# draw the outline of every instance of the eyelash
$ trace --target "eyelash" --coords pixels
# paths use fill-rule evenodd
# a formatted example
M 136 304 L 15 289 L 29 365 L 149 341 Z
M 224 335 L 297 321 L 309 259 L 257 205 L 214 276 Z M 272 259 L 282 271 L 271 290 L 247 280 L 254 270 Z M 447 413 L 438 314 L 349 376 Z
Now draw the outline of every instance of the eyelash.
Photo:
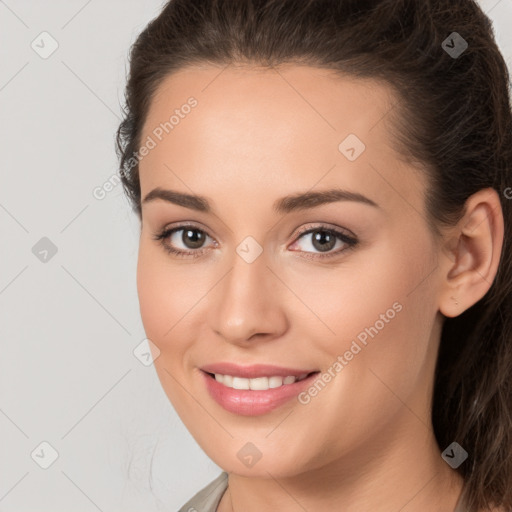
M 323 259 L 336 257 L 341 253 L 355 248 L 359 242 L 356 237 L 352 237 L 337 229 L 325 225 L 321 225 L 310 228 L 305 228 L 297 233 L 296 240 L 303 236 L 314 232 L 321 231 L 327 232 L 334 235 L 348 246 L 334 252 L 326 253 L 312 253 L 301 251 L 297 252 L 303 252 L 308 256 L 303 256 L 309 259 Z M 206 231 L 190 224 L 184 224 L 171 228 L 167 228 L 160 232 L 153 235 L 153 239 L 159 241 L 160 243 L 167 252 L 177 257 L 184 258 L 196 258 L 201 256 L 207 250 L 204 248 L 187 251 L 176 249 L 165 242 L 167 238 L 176 232 L 185 230 L 187 229 L 200 232 L 212 238 Z

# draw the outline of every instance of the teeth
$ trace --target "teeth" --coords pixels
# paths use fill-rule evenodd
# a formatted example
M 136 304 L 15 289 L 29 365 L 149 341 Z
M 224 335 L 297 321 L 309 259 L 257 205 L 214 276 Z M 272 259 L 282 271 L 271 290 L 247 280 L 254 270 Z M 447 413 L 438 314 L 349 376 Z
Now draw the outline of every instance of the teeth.
M 282 384 L 283 386 L 283 378 L 280 376 L 273 376 L 268 379 L 269 383 L 269 388 L 273 388 L 280 387 Z
M 252 390 L 265 390 L 269 389 L 269 378 L 267 377 L 261 377 L 259 378 L 247 379 L 249 384 L 249 388 Z
M 286 385 L 292 384 L 297 381 L 305 378 L 309 374 L 305 373 L 296 378 L 295 376 L 285 376 L 287 377 L 276 376 L 252 378 L 252 379 L 237 377 L 229 375 L 215 374 L 215 380 L 220 383 L 228 387 L 241 390 L 255 390 L 262 391 Z
M 250 380 L 245 378 L 233 377 L 232 387 L 235 389 L 246 390 L 250 388 Z

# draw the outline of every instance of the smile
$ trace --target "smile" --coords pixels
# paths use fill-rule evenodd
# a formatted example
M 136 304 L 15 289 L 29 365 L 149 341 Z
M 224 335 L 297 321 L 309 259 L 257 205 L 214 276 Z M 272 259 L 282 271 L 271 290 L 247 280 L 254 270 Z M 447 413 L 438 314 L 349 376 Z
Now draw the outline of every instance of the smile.
M 246 416 L 254 416 L 266 414 L 282 406 L 297 396 L 310 385 L 320 372 L 265 365 L 240 366 L 230 363 L 220 363 L 202 367 L 200 373 L 207 392 L 212 399 L 225 410 L 234 414 Z

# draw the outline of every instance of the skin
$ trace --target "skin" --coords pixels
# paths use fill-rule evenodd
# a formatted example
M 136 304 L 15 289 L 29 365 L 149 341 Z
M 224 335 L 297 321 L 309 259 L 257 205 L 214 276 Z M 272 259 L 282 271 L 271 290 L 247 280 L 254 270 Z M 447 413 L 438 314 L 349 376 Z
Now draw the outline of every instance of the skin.
M 156 91 L 144 126 L 142 141 L 192 95 L 199 103 L 140 163 L 141 198 L 157 187 L 206 196 L 213 205 L 213 213 L 200 212 L 157 199 L 143 205 L 137 277 L 141 316 L 146 333 L 160 352 L 154 362 L 161 384 L 181 419 L 207 455 L 229 474 L 229 487 L 217 508 L 221 512 L 324 510 L 362 511 L 453 511 L 462 489 L 462 478 L 440 457 L 430 418 L 433 378 L 443 316 L 457 316 L 480 299 L 489 289 L 497 270 L 503 235 L 503 219 L 498 196 L 492 189 L 482 190 L 468 200 L 465 217 L 436 240 L 426 222 L 425 201 L 426 175 L 405 161 L 394 148 L 387 116 L 396 99 L 385 83 L 338 76 L 317 68 L 293 65 L 272 69 L 245 66 L 222 68 L 204 65 L 187 68 L 167 77 Z M 268 414 L 251 418 L 227 412 L 208 395 L 198 368 L 210 362 L 231 361 L 241 364 L 264 363 L 327 371 L 363 329 L 371 326 L 397 301 L 403 308 L 306 406 L 294 399 Z M 287 194 L 338 187 L 362 194 L 378 204 L 378 208 L 349 200 L 280 215 L 271 211 L 273 202 Z M 296 236 L 299 227 L 325 225 L 354 233 L 360 244 L 323 260 L 306 258 L 323 254 L 310 235 Z M 180 250 L 204 251 L 201 256 L 180 258 L 169 254 L 153 236 L 169 225 L 192 223 L 208 235 L 200 249 L 184 245 L 181 231 L 166 240 Z M 364 142 L 366 150 L 352 163 L 337 148 L 351 132 Z M 249 264 L 235 250 L 248 235 L 256 239 L 264 252 Z M 253 443 L 263 455 L 253 467 L 244 466 L 236 454 L 247 442 Z M 340 240 L 329 252 L 334 254 L 345 246 Z

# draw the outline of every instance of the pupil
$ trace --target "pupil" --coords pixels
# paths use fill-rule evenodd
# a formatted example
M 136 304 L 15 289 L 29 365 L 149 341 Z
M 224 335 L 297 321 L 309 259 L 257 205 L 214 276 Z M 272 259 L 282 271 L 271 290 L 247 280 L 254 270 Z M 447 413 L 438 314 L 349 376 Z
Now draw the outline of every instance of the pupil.
M 198 248 L 202 245 L 203 239 L 204 241 L 203 233 L 198 230 L 185 230 L 183 233 L 182 240 L 185 244 L 191 248 Z M 190 237 L 187 241 L 186 237 Z M 193 236 L 195 232 L 196 236 Z
M 323 230 L 313 232 L 313 244 L 315 248 L 321 251 L 327 251 L 333 248 L 335 244 L 335 238 L 330 232 Z M 318 246 L 315 244 L 319 243 Z M 321 235 L 324 234 L 325 236 Z

